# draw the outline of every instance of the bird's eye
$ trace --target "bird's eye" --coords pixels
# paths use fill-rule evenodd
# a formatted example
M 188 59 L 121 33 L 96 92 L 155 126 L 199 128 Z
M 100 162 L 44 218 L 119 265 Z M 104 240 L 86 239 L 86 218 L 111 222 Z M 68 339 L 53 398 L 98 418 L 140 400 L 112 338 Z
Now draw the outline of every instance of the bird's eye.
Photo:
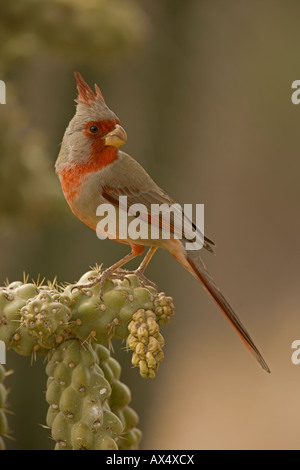
M 93 134 L 95 134 L 99 132 L 99 128 L 95 125 L 93 125 L 89 127 L 89 131 Z

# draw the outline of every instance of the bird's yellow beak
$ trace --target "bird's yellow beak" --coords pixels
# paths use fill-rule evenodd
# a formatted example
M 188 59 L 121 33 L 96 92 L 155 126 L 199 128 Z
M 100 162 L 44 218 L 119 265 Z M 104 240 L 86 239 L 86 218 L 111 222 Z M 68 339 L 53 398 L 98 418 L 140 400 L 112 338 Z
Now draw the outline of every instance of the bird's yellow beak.
M 106 134 L 104 138 L 105 146 L 109 146 L 118 147 L 124 144 L 127 140 L 127 136 L 125 130 L 119 125 L 117 123 L 113 130 Z

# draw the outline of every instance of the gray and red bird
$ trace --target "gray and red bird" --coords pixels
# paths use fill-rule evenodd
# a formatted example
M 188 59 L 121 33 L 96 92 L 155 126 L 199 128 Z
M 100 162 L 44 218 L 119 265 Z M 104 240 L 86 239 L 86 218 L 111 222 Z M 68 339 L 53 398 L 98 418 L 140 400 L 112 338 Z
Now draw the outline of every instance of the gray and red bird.
M 129 155 L 118 149 L 126 142 L 127 136 L 117 116 L 107 106 L 99 88 L 96 84 L 94 93 L 79 73 L 75 73 L 78 92 L 76 112 L 69 124 L 64 135 L 60 152 L 55 165 L 66 199 L 73 213 L 83 222 L 96 231 L 99 218 L 96 214 L 98 206 L 102 204 L 113 204 L 118 217 L 120 196 L 127 196 L 128 206 L 139 203 L 145 206 L 151 215 L 151 204 L 166 204 L 170 206 L 175 203 L 152 179 L 141 165 Z M 199 254 L 199 250 L 186 250 L 185 234 L 180 239 L 173 237 L 165 240 L 161 235 L 156 239 L 147 238 L 143 239 L 121 238 L 107 232 L 103 235 L 131 246 L 131 252 L 103 272 L 83 288 L 100 282 L 100 296 L 105 279 L 111 276 L 123 274 L 120 268 L 132 259 L 143 253 L 145 245 L 150 247 L 139 267 L 135 272 L 143 281 L 148 281 L 144 274 L 144 270 L 157 248 L 167 249 L 195 278 L 199 280 L 211 295 L 250 351 L 264 370 L 270 372 L 269 368 L 246 330 L 204 266 Z M 213 242 L 205 237 L 202 241 L 205 250 L 213 251 Z M 147 216 L 147 224 L 161 224 L 160 219 Z M 174 235 L 176 229 L 170 221 L 170 233 Z

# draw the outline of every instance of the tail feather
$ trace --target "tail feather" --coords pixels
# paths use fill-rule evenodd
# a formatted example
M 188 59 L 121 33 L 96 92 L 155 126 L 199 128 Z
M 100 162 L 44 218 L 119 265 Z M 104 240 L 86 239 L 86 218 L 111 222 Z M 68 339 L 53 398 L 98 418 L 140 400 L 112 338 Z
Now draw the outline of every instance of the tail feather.
M 254 356 L 260 365 L 266 372 L 270 373 L 270 369 L 261 355 L 247 331 L 223 295 L 206 269 L 200 257 L 198 252 L 188 251 L 186 254 L 188 264 L 187 268 L 197 279 L 201 281 L 204 286 L 216 302 L 226 317 L 235 329 L 248 349 Z

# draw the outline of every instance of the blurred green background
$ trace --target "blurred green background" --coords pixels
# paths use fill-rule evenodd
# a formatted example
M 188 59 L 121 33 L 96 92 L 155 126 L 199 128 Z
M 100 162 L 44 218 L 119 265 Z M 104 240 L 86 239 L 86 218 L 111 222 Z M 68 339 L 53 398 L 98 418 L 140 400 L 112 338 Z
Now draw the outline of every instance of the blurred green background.
M 272 371 L 270 376 L 261 371 L 215 304 L 196 281 L 167 252 L 157 252 L 146 274 L 175 300 L 176 315 L 162 331 L 166 341 L 165 358 L 154 380 L 142 380 L 121 343 L 115 342 L 115 353 L 123 366 L 122 378 L 132 389 L 132 406 L 138 411 L 143 434 L 142 449 L 299 449 L 298 424 L 300 417 L 300 368 L 291 363 L 291 342 L 300 337 L 299 264 L 299 144 L 300 108 L 291 103 L 291 83 L 299 78 L 300 2 L 279 0 L 186 0 L 92 0 L 12 1 L 0 0 L 0 78 L 7 83 L 7 105 L 0 105 L 0 282 L 22 279 L 24 271 L 34 278 L 40 275 L 74 283 L 95 262 L 109 266 L 127 252 L 127 247 L 107 240 L 101 242 L 91 230 L 74 217 L 64 200 L 54 167 L 63 133 L 74 112 L 76 92 L 73 70 L 80 71 L 89 83 L 99 85 L 108 104 L 119 117 L 129 137 L 124 150 L 136 158 L 168 193 L 180 203 L 205 203 L 205 233 L 217 243 L 217 257 L 202 253 L 208 268 L 260 348 Z M 53 449 L 48 431 L 43 428 L 47 407 L 44 398 L 46 379 L 42 357 L 30 366 L 30 359 L 8 352 L 6 366 L 16 371 L 6 382 L 11 389 L 10 404 L 14 414 L 8 417 L 15 441 L 6 442 L 10 449 Z

